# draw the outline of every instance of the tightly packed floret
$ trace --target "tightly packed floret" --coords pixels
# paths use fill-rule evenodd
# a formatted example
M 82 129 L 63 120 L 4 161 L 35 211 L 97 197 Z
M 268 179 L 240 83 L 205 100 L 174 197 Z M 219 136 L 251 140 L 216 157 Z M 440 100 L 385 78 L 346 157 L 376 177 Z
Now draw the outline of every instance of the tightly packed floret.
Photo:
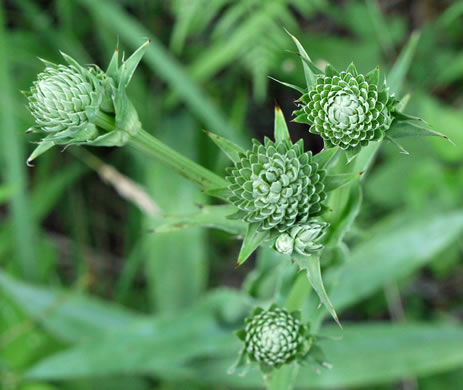
M 257 309 L 254 313 L 252 317 L 246 320 L 247 324 L 244 330 L 244 335 L 245 351 L 251 360 L 256 361 L 270 367 L 277 367 L 283 364 L 288 363 L 305 354 L 310 347 L 310 340 L 307 327 L 302 324 L 295 314 L 289 313 L 286 309 L 273 305 L 267 310 Z
M 304 152 L 302 140 L 293 145 L 289 140 L 275 143 L 266 137 L 264 146 L 254 139 L 252 148 L 228 171 L 232 174 L 226 178 L 230 183 L 229 188 L 232 194 L 228 199 L 241 211 L 243 219 L 249 223 L 258 223 L 258 230 L 272 230 L 284 232 L 297 225 L 304 224 L 311 218 L 319 214 L 322 209 L 322 203 L 326 198 L 323 181 L 326 176 L 326 171 L 319 168 L 318 164 L 312 161 L 312 153 Z
M 337 146 L 343 149 L 358 149 L 372 141 L 380 139 L 383 135 L 383 131 L 389 129 L 392 119 L 387 109 L 388 97 L 386 91 L 379 91 L 376 83 L 368 82 L 365 76 L 356 72 L 355 67 L 350 70 L 329 76 L 325 75 L 318 76 L 314 87 L 301 99 L 304 104 L 303 109 L 311 126 L 311 132 L 322 136 L 326 148 Z
M 276 250 L 281 253 L 291 255 L 295 251 L 301 255 L 308 256 L 315 254 L 323 248 L 323 244 L 320 243 L 321 238 L 325 235 L 328 224 L 323 222 L 312 221 L 303 226 L 296 226 L 287 232 L 280 234 L 276 240 L 275 245 Z
M 79 68 L 73 65 L 57 65 L 53 66 L 49 65 L 43 72 L 38 75 L 38 79 L 34 82 L 28 97 L 28 107 L 36 122 L 38 128 L 43 131 L 50 133 L 57 133 L 72 128 L 81 127 L 88 123 L 88 109 L 92 107 L 97 108 L 101 104 L 103 97 L 103 90 L 100 84 L 100 81 L 91 71 L 81 67 Z

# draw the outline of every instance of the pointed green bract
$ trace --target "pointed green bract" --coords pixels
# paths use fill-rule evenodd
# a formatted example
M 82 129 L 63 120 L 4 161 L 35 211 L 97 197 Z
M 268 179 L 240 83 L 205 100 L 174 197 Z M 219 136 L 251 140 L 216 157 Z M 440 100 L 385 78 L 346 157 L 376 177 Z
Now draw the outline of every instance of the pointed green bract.
M 305 256 L 298 253 L 295 253 L 293 257 L 295 262 L 299 266 L 301 270 L 305 271 L 307 275 L 307 278 L 313 289 L 315 290 L 321 301 L 333 318 L 338 324 L 341 328 L 342 327 L 338 319 L 337 315 L 325 289 L 321 275 L 320 264 L 320 256 Z
M 276 105 L 275 110 L 274 136 L 275 141 L 277 142 L 290 140 L 290 137 L 288 129 L 284 115 L 281 109 L 278 105 Z
M 227 139 L 208 131 L 204 131 L 218 147 L 235 163 L 238 162 L 245 153 L 244 149 L 243 149 L 238 145 Z
M 238 258 L 237 263 L 238 266 L 244 263 L 249 257 L 258 247 L 261 243 L 270 237 L 270 231 L 259 231 L 257 223 L 250 223 L 242 244 Z

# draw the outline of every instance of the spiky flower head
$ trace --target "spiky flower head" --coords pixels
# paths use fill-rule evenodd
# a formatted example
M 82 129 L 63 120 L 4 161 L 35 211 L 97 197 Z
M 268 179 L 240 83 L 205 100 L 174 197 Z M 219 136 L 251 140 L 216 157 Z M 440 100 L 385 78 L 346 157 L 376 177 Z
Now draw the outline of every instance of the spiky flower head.
M 257 308 L 251 317 L 246 319 L 246 325 L 245 329 L 237 333 L 244 343 L 244 352 L 251 361 L 257 361 L 263 366 L 269 368 L 276 368 L 280 366 L 302 358 L 307 354 L 312 344 L 312 339 L 310 336 L 308 327 L 301 323 L 299 312 L 290 313 L 286 309 L 278 307 L 277 305 L 273 305 L 267 310 Z
M 27 161 L 29 162 L 55 145 L 70 145 L 121 146 L 127 143 L 131 136 L 137 133 L 141 127 L 136 111 L 126 95 L 125 90 L 146 48 L 148 41 L 138 49 L 125 61 L 119 65 L 117 48 L 106 73 L 96 66 L 82 66 L 74 59 L 62 52 L 67 65 L 58 65 L 43 60 L 46 66 L 45 70 L 39 74 L 30 91 L 26 95 L 28 99 L 28 107 L 35 120 L 35 124 L 29 131 L 46 134 Z
M 320 243 L 321 238 L 325 235 L 328 224 L 323 222 L 311 221 L 304 225 L 299 225 L 294 227 L 287 232 L 279 234 L 275 242 L 275 249 L 281 253 L 291 255 L 295 249 L 295 251 L 304 256 L 309 256 L 315 254 L 323 248 L 323 244 Z
M 274 231 L 285 232 L 294 226 L 306 223 L 309 219 L 319 214 L 322 210 L 322 203 L 326 197 L 323 182 L 326 176 L 326 171 L 319 168 L 318 164 L 312 161 L 312 152 L 304 152 L 302 140 L 294 144 L 287 140 L 283 140 L 275 143 L 266 137 L 264 145 L 253 139 L 253 147 L 243 155 L 239 161 L 235 162 L 235 167 L 229 170 L 230 176 L 226 177 L 230 184 L 228 189 L 232 192 L 228 200 L 238 207 L 241 219 L 250 223 L 257 223 L 259 231 Z
M 378 78 L 373 77 L 378 71 L 371 72 L 366 76 L 358 73 L 353 63 L 347 70 L 339 73 L 333 67 L 328 66 L 325 74 L 318 74 L 315 83 L 310 91 L 300 98 L 301 103 L 300 110 L 296 111 L 296 116 L 304 116 L 307 123 L 311 125 L 310 132 L 321 135 L 327 148 L 338 146 L 342 149 L 357 153 L 362 146 L 366 146 L 370 141 L 379 140 L 392 123 L 392 117 L 388 110 L 388 95 L 386 90 L 378 87 Z
M 63 131 L 82 127 L 91 122 L 90 113 L 98 109 L 104 97 L 104 89 L 100 79 L 95 76 L 96 68 L 87 69 L 77 65 L 56 65 L 48 63 L 44 71 L 38 75 L 38 79 L 34 82 L 28 97 L 28 107 L 35 120 L 37 126 L 43 131 L 49 133 L 59 133 Z

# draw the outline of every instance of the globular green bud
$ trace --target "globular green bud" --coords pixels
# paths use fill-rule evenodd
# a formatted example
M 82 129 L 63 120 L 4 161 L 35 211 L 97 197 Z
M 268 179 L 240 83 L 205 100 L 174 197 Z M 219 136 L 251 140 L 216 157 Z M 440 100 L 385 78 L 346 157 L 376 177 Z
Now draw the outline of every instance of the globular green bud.
M 364 75 L 358 73 L 352 64 L 347 71 L 338 73 L 333 71 L 328 75 L 318 75 L 314 86 L 308 93 L 301 98 L 301 109 L 296 113 L 305 112 L 307 123 L 311 125 L 310 131 L 322 137 L 326 148 L 337 146 L 344 150 L 357 151 L 371 141 L 379 140 L 392 123 L 392 117 L 387 108 L 388 96 L 386 90 L 380 90 L 376 82 L 368 81 Z
M 268 310 L 256 309 L 252 316 L 246 320 L 246 326 L 241 336 L 244 342 L 244 353 L 248 356 L 251 361 L 256 361 L 265 366 L 275 368 L 298 359 L 302 359 L 308 352 L 312 343 L 308 327 L 302 324 L 299 313 L 291 313 L 286 310 L 273 304 Z
M 136 111 L 126 95 L 126 88 L 149 42 L 147 42 L 138 49 L 125 61 L 120 66 L 117 49 L 106 72 L 95 66 L 84 67 L 71 57 L 63 53 L 67 65 L 57 65 L 44 60 L 46 67 L 44 71 L 39 74 L 30 91 L 26 95 L 28 99 L 28 107 L 35 120 L 35 124 L 29 131 L 41 133 L 45 135 L 28 160 L 29 162 L 55 145 L 72 145 L 121 146 L 126 144 L 141 128 Z
M 323 222 L 312 221 L 304 225 L 299 225 L 294 227 L 287 233 L 283 233 L 278 236 L 275 242 L 275 249 L 281 253 L 291 255 L 294 250 L 300 254 L 305 256 L 309 256 L 315 254 L 323 248 L 323 244 L 320 243 L 321 238 L 325 235 L 328 224 Z
M 293 145 L 289 139 L 275 143 L 266 137 L 264 145 L 254 139 L 252 149 L 246 152 L 239 161 L 235 162 L 235 167 L 229 170 L 230 175 L 226 179 L 230 183 L 229 188 L 231 194 L 228 200 L 240 210 L 240 218 L 249 223 L 257 223 L 259 231 L 272 230 L 278 232 L 285 232 L 298 225 L 307 223 L 311 218 L 320 214 L 323 210 L 322 203 L 326 198 L 324 182 L 326 171 L 319 168 L 318 164 L 312 161 L 312 152 L 304 152 L 302 140 Z
M 28 99 L 28 107 L 35 120 L 37 128 L 47 133 L 53 133 L 58 134 L 66 130 L 84 127 L 92 121 L 89 114 L 93 110 L 97 110 L 104 98 L 104 88 L 100 79 L 95 76 L 96 68 L 87 69 L 73 65 L 58 65 L 48 64 L 44 71 L 38 75 L 37 81 L 33 82 Z M 88 134 L 89 138 L 93 136 Z

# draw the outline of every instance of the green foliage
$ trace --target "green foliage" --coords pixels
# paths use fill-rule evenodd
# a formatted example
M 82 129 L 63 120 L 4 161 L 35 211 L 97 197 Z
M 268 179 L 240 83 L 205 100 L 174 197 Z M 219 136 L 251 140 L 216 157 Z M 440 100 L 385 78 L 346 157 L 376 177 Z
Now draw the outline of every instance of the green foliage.
M 424 2 L 388 4 L 374 0 L 335 2 L 320 0 L 219 1 L 177 0 L 172 2 L 59 0 L 48 6 L 29 0 L 2 3 L 0 14 L 0 112 L 2 160 L 0 167 L 0 388 L 7 390 L 175 390 L 262 389 L 363 388 L 387 390 L 415 383 L 421 390 L 456 390 L 462 382 L 461 271 L 463 221 L 461 195 L 463 186 L 462 151 L 462 1 L 436 7 Z M 107 69 L 120 98 L 118 111 L 134 109 L 145 130 L 125 148 L 102 149 L 53 148 L 28 169 L 24 159 L 37 145 L 39 133 L 24 135 L 21 130 L 35 125 L 20 91 L 28 90 L 43 68 L 37 57 L 61 64 L 60 50 L 73 56 L 64 58 L 90 71 L 98 84 L 104 79 L 98 68 Z M 252 151 L 252 138 L 258 139 L 254 149 L 288 145 L 280 164 L 294 148 L 299 159 L 311 154 L 309 165 L 325 172 L 321 214 L 273 234 L 243 220 L 245 214 L 227 202 L 232 194 L 223 175 Z M 300 324 L 310 324 L 310 341 L 301 348 L 302 364 L 286 364 L 263 375 L 251 365 L 244 376 L 228 373 L 243 345 L 232 332 L 244 327 L 254 307 L 270 308 L 274 303 L 286 313 L 301 312 Z M 317 109 L 327 113 L 331 134 L 339 117 L 352 128 L 365 112 L 337 111 L 309 103 L 309 90 L 331 78 L 330 91 L 341 87 L 337 69 L 343 69 L 353 80 L 347 108 L 355 107 L 353 96 L 362 98 L 374 112 L 390 113 L 391 126 L 355 154 L 327 144 L 308 126 L 320 118 Z M 62 108 L 81 107 L 83 92 L 55 86 L 55 96 L 47 95 L 48 119 L 67 115 Z M 105 102 L 107 117 L 99 116 L 98 137 L 115 126 L 114 102 Z M 365 84 L 377 86 L 378 99 L 373 102 L 354 89 Z M 283 343 L 268 343 L 291 359 L 294 346 L 285 338 Z M 299 124 L 285 122 L 299 97 L 304 111 L 294 118 Z M 131 124 L 127 116 L 117 116 L 119 129 Z M 250 197 L 243 186 L 234 196 Z M 38 154 L 53 144 L 40 143 Z M 130 57 L 149 38 L 152 42 Z M 379 95 L 385 84 L 388 100 Z M 123 107 L 125 96 L 134 104 Z M 265 353 L 266 359 L 279 353 Z

